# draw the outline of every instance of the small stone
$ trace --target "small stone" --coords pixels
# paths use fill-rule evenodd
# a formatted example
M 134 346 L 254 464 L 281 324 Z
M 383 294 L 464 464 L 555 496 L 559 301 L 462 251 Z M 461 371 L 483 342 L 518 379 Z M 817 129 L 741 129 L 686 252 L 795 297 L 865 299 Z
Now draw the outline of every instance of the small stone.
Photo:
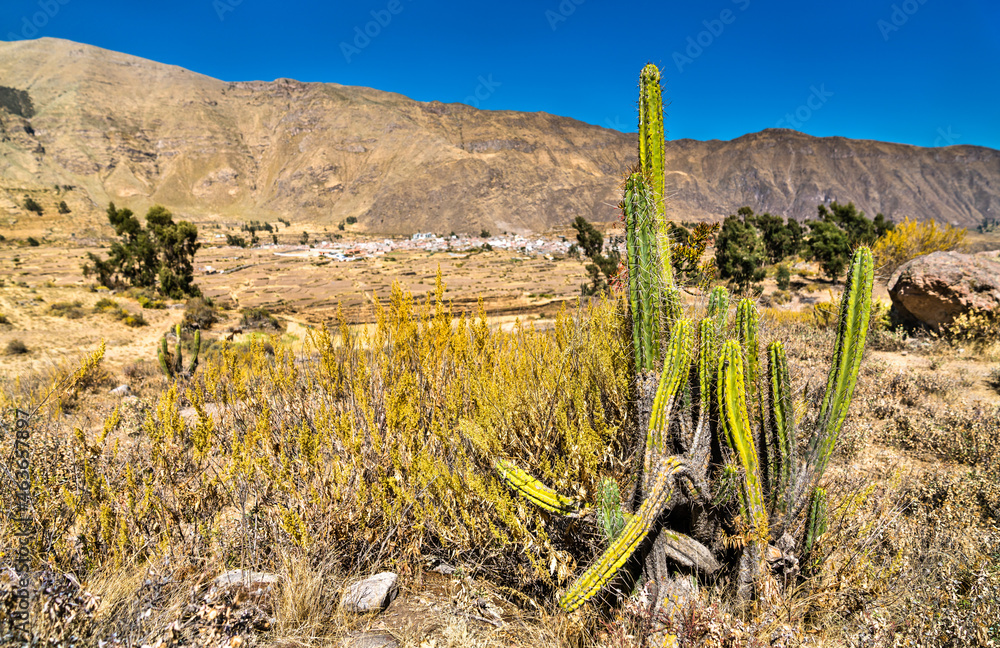
M 443 562 L 431 569 L 431 571 L 444 575 L 449 575 L 453 574 L 456 570 L 456 568 L 447 563 Z
M 111 395 L 120 396 L 127 396 L 131 394 L 130 386 L 126 384 L 123 384 L 109 391 Z
M 341 605 L 348 611 L 362 613 L 380 611 L 385 609 L 398 595 L 399 591 L 397 574 L 390 572 L 382 572 L 349 586 L 345 592 Z
M 364 633 L 363 634 L 345 639 L 341 644 L 342 648 L 397 648 L 398 644 L 392 636 L 386 634 Z
M 245 588 L 247 594 L 256 596 L 264 594 L 270 594 L 280 579 L 277 575 L 264 572 L 258 572 L 246 570 L 232 570 L 219 576 L 213 581 L 213 585 L 209 592 L 209 597 L 227 590 L 239 588 Z

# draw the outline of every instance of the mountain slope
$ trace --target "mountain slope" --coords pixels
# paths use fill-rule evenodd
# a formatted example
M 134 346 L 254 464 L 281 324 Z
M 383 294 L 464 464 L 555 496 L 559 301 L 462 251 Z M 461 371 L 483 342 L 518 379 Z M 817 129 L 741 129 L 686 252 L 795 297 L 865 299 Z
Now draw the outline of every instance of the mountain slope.
M 354 215 L 364 231 L 392 233 L 423 231 L 537 231 L 564 226 L 578 214 L 596 222 L 615 219 L 620 178 L 635 158 L 635 136 L 548 114 L 477 110 L 461 104 L 423 103 L 376 89 L 290 81 L 227 83 L 172 66 L 71 42 L 49 38 L 0 44 L 0 216 L 28 218 L 19 205 L 23 193 L 40 194 L 42 204 L 66 198 L 76 217 L 99 214 L 109 200 L 141 210 L 157 201 L 190 218 L 236 220 L 284 218 L 330 226 Z M 866 211 L 972 225 L 1000 216 L 1000 151 L 967 145 L 936 149 L 840 138 L 815 138 L 788 130 L 768 130 L 728 142 L 683 140 L 667 143 L 671 216 L 678 219 L 716 219 L 744 205 L 800 218 L 811 217 L 819 201 L 852 200 Z

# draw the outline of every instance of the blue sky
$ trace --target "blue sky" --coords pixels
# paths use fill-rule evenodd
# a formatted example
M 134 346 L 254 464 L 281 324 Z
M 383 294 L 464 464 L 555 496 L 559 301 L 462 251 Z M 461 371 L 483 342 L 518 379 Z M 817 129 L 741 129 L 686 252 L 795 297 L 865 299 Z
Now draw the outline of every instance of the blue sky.
M 836 2 L 768 2 L 764 0 L 712 0 L 700 2 L 612 2 L 608 0 L 520 0 L 472 2 L 417 0 L 353 0 L 349 2 L 239 0 L 3 0 L 0 10 L 0 39 L 53 35 L 180 66 L 224 80 L 272 80 L 280 77 L 374 87 L 422 100 L 469 103 L 483 108 L 550 112 L 625 131 L 635 131 L 636 80 L 642 65 L 651 60 L 664 71 L 668 138 L 729 139 L 770 127 L 788 127 L 818 136 L 838 135 L 922 145 L 975 144 L 1000 149 L 1000 4 L 993 0 L 847 0 Z

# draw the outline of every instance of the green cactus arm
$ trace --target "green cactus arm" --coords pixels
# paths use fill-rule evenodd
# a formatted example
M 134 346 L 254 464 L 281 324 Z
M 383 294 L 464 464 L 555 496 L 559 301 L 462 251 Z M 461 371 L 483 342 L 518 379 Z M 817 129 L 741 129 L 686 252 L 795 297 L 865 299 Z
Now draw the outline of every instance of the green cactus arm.
M 608 549 L 580 576 L 560 599 L 558 604 L 570 613 L 598 593 L 603 586 L 613 577 L 635 551 L 654 526 L 658 517 L 671 498 L 675 484 L 674 477 L 686 468 L 678 457 L 667 457 L 661 462 L 653 487 L 635 515 L 630 518 L 622 531 Z
M 612 542 L 621 533 L 626 521 L 623 514 L 620 490 L 617 482 L 610 478 L 603 478 L 599 486 L 597 510 L 601 528 L 608 543 Z
M 717 342 L 715 322 L 712 318 L 706 317 L 699 323 L 699 350 L 698 357 L 699 411 L 690 451 L 694 468 L 697 473 L 701 474 L 707 465 L 710 450 L 709 421 L 711 414 L 713 390 L 715 383 L 715 370 L 717 366 Z
M 820 413 L 817 434 L 810 444 L 810 460 L 815 469 L 815 480 L 823 474 L 847 414 L 856 384 L 867 335 L 872 306 L 873 266 L 872 252 L 866 247 L 859 247 L 853 255 L 841 304 L 833 363 L 829 375 Z
M 160 367 L 164 374 L 168 378 L 173 378 L 173 372 L 169 365 L 167 357 L 162 347 L 157 354 Z M 163 347 L 167 346 L 166 345 L 166 341 L 164 337 L 163 343 L 164 341 Z
M 789 502 L 791 495 L 790 491 L 795 449 L 796 445 L 790 382 L 786 355 L 783 343 L 775 340 L 768 347 L 768 376 L 769 392 L 768 445 L 774 449 L 774 460 L 771 465 L 772 485 L 772 500 L 779 510 L 784 510 Z
M 758 341 L 759 313 L 753 301 L 749 299 L 742 299 L 739 303 L 737 309 L 737 332 L 746 363 L 745 367 L 746 373 L 748 401 L 751 407 L 757 409 L 750 414 L 759 418 L 760 406 L 757 391 L 757 383 L 760 373 Z
M 720 422 L 729 441 L 730 446 L 736 453 L 744 472 L 742 495 L 743 512 L 749 523 L 757 530 L 759 539 L 765 537 L 767 532 L 767 515 L 762 493 L 758 457 L 750 424 L 746 401 L 746 391 L 741 350 L 737 341 L 729 340 L 725 344 L 720 355 L 718 375 L 718 396 L 720 411 Z
M 555 513 L 568 516 L 577 516 L 580 508 L 574 500 L 558 493 L 524 471 L 513 463 L 506 460 L 500 459 L 494 465 L 500 477 L 513 489 L 519 492 L 527 499 L 540 508 Z
M 641 172 L 633 172 L 626 181 L 622 207 L 626 217 L 626 238 L 629 256 L 629 296 L 633 319 L 633 338 L 635 347 L 636 369 L 641 370 L 653 370 L 659 358 L 661 281 L 659 281 L 657 245 L 653 228 L 655 204 L 648 186 Z
M 647 433 L 643 467 L 644 485 L 643 492 L 647 492 L 654 480 L 653 471 L 657 458 L 663 455 L 664 451 L 665 436 L 668 429 L 670 415 L 679 386 L 688 375 L 690 366 L 693 337 L 693 328 L 689 319 L 677 320 L 668 343 L 663 372 L 655 395 Z
M 728 312 L 729 302 L 729 294 L 726 288 L 722 286 L 716 286 L 710 291 L 707 312 L 707 316 L 715 320 L 717 335 L 721 336 L 725 329 Z
M 635 182 L 641 182 L 641 177 L 636 178 L 638 174 L 632 173 L 626 181 L 625 189 L 622 201 L 622 209 L 626 225 L 626 257 L 628 272 L 628 298 L 632 320 L 633 347 L 636 369 L 643 368 L 643 345 L 642 328 L 643 316 L 640 299 L 639 250 L 640 243 L 638 230 L 641 219 L 636 193 Z
M 196 329 L 194 341 L 194 347 L 191 361 L 188 368 L 188 373 L 193 374 L 198 365 L 201 346 L 201 331 Z
M 816 542 L 827 530 L 827 493 L 825 489 L 816 486 L 813 493 L 810 504 L 807 525 L 807 531 L 805 539 L 805 550 L 807 554 L 811 552 Z
M 640 72 L 640 98 L 639 107 L 640 119 L 639 128 L 640 132 L 639 149 L 640 164 L 650 183 L 657 205 L 656 214 L 662 214 L 662 201 L 664 197 L 664 183 L 665 179 L 663 163 L 664 129 L 662 99 L 661 74 L 656 66 L 650 62 Z
M 178 323 L 175 328 L 176 337 L 177 339 L 175 347 L 175 367 L 174 369 L 175 373 L 179 373 L 183 370 L 182 357 L 181 325 Z

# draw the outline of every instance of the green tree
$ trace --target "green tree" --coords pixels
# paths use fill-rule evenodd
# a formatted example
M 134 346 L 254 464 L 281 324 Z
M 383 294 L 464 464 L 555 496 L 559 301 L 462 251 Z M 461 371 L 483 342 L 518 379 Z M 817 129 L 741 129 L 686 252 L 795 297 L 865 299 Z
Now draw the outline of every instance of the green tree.
M 591 258 L 601 253 L 603 248 L 603 235 L 594 226 L 581 216 L 579 216 L 573 221 L 572 226 L 577 232 L 577 241 L 581 249 L 585 255 Z
M 818 262 L 825 274 L 835 282 L 843 272 L 851 253 L 851 245 L 847 234 L 836 224 L 827 220 L 807 222 L 810 232 L 807 238 L 807 244 L 809 252 L 811 258 Z
M 357 218 L 354 216 L 349 216 L 346 218 L 346 222 L 348 225 L 352 225 L 356 223 L 357 223 Z
M 791 276 L 790 268 L 785 264 L 781 264 L 777 266 L 776 273 L 776 280 L 777 286 L 780 290 L 784 291 L 789 289 Z
M 84 276 L 96 275 L 100 283 L 110 288 L 132 286 L 155 289 L 165 295 L 176 298 L 201 294 L 193 282 L 193 257 L 200 245 L 197 241 L 197 228 L 187 220 L 174 223 L 171 212 L 159 205 L 151 207 L 147 213 L 145 230 L 130 209 L 118 209 L 110 202 L 107 212 L 109 221 L 120 240 L 113 242 L 107 260 L 88 252 L 89 263 L 83 266 Z
M 797 242 L 794 235 L 794 229 L 790 229 L 783 218 L 769 213 L 765 213 L 755 217 L 753 223 L 760 233 L 767 255 L 768 263 L 773 264 L 778 263 L 787 257 L 796 254 L 801 241 L 801 228 L 799 228 L 799 238 Z M 794 228 L 798 227 L 798 223 L 791 219 L 790 223 L 795 223 Z
M 838 225 L 845 233 L 851 248 L 863 245 L 871 246 L 879 238 L 888 231 L 892 229 L 894 225 L 885 218 L 883 214 L 878 213 L 873 221 L 865 216 L 864 212 L 857 209 L 851 201 L 845 205 L 833 201 L 828 209 L 824 204 L 819 204 L 817 209 L 820 220 Z
M 61 201 L 58 205 L 58 213 L 62 214 L 66 214 L 70 213 L 70 209 L 65 201 Z
M 748 216 L 752 217 L 752 211 L 745 207 L 739 210 L 737 215 L 727 216 L 717 237 L 715 259 L 721 278 L 732 280 L 740 289 L 744 289 L 763 280 L 765 273 L 763 267 L 766 260 L 766 251 L 757 230 L 745 220 Z

